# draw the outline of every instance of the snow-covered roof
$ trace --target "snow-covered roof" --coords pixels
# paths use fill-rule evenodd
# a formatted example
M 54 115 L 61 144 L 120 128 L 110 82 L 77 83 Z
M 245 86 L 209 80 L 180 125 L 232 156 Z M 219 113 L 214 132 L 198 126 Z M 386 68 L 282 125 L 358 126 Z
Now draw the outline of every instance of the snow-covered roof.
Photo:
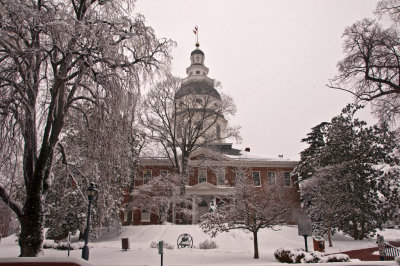
M 235 160 L 240 160 L 259 161 L 294 161 L 289 159 L 281 157 L 273 157 L 259 154 L 252 152 L 248 152 L 244 150 L 240 150 L 238 155 L 225 154 L 225 156 Z

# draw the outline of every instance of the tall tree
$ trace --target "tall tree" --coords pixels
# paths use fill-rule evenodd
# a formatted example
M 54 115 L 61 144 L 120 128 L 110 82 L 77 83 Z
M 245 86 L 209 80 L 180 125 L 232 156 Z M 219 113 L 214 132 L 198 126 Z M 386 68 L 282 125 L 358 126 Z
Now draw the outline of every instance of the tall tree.
M 324 135 L 325 143 L 312 153 L 305 157 L 301 158 L 300 165 L 296 170 L 303 182 L 301 186 L 302 196 L 306 210 L 316 222 L 326 226 L 327 231 L 334 226 L 348 233 L 355 239 L 363 239 L 393 217 L 395 213 L 395 208 L 399 203 L 399 197 L 397 191 L 400 185 L 400 181 L 396 175 L 397 170 L 392 167 L 398 160 L 395 153 L 398 147 L 397 140 L 395 133 L 388 130 L 387 125 L 368 127 L 366 123 L 355 118 L 355 111 L 359 108 L 348 105 L 340 115 L 333 118 L 326 128 Z
M 143 103 L 143 109 L 141 120 L 147 131 L 149 137 L 157 144 L 162 146 L 164 153 L 169 159 L 174 167 L 176 172 L 184 178 L 187 178 L 188 172 L 188 161 L 191 154 L 198 149 L 202 147 L 209 147 L 218 141 L 229 139 L 239 139 L 239 127 L 226 126 L 225 130 L 225 134 L 218 134 L 216 129 L 219 119 L 226 119 L 230 116 L 236 114 L 236 108 L 231 97 L 223 94 L 219 101 L 212 95 L 187 95 L 184 97 L 178 98 L 176 94 L 180 88 L 181 83 L 180 79 L 169 74 L 166 74 L 165 80 L 158 83 L 147 93 L 146 98 Z
M 143 16 L 139 15 L 131 16 L 134 1 L 80 0 L 59 1 L 55 0 L 27 0 L 21 1 L 1 0 L 0 5 L 2 12 L 0 19 L 0 82 L 2 90 L 0 96 L 0 108 L 2 132 L 8 132 L 22 148 L 22 169 L 25 191 L 22 205 L 11 199 L 5 188 L 0 185 L 0 196 L 16 214 L 21 224 L 21 231 L 19 242 L 21 249 L 21 256 L 36 256 L 41 248 L 43 215 L 42 197 L 50 186 L 50 178 L 52 170 L 54 150 L 60 138 L 67 116 L 72 109 L 80 110 L 80 106 L 86 103 L 99 104 L 112 94 L 118 94 L 120 82 L 128 80 L 138 81 L 142 77 L 150 75 L 154 69 L 169 60 L 169 50 L 172 44 L 170 40 L 156 38 L 152 29 L 145 25 Z
M 393 25 L 386 28 L 380 24 L 375 20 L 367 18 L 357 22 L 346 28 L 343 34 L 344 40 L 344 49 L 345 57 L 338 64 L 338 73 L 330 82 L 330 87 L 347 91 L 355 95 L 358 100 L 370 102 L 373 104 L 375 112 L 382 121 L 396 121 L 400 113 L 400 48 L 400 30 L 399 26 L 400 8 L 400 0 L 381 0 L 377 6 L 376 13 L 379 17 L 384 14 L 388 14 L 392 20 Z
M 259 259 L 258 242 L 258 233 L 261 228 L 269 228 L 274 226 L 285 220 L 285 214 L 291 211 L 289 202 L 285 201 L 283 194 L 277 188 L 265 187 L 255 187 L 253 181 L 249 176 L 246 169 L 241 169 L 237 179 L 237 184 L 232 195 L 228 200 L 224 202 L 213 212 L 208 213 L 202 216 L 203 221 L 200 225 L 203 231 L 214 237 L 221 232 L 227 232 L 231 230 L 238 229 L 248 230 L 253 233 L 254 255 L 254 259 Z

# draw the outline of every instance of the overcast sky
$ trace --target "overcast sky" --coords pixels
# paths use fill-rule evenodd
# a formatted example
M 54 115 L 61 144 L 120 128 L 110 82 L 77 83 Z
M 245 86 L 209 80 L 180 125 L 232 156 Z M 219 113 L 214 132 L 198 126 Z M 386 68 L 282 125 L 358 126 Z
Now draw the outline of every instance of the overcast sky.
M 230 120 L 231 124 L 241 126 L 242 143 L 234 146 L 240 148 L 250 147 L 252 152 L 273 157 L 283 154 L 285 158 L 299 160 L 299 154 L 306 146 L 300 142 L 312 127 L 337 115 L 346 104 L 353 101 L 352 96 L 345 92 L 329 89 L 326 85 L 335 74 L 337 62 L 343 58 L 342 47 L 343 40 L 341 36 L 346 27 L 365 17 L 373 17 L 373 11 L 377 5 L 377 0 L 251 0 L 247 1 L 229 0 L 137 0 L 136 11 L 146 17 L 147 24 L 153 27 L 158 37 L 167 37 L 177 42 L 177 46 L 173 51 L 172 71 L 174 75 L 184 78 L 186 69 L 190 64 L 190 53 L 195 47 L 194 25 L 198 25 L 200 49 L 205 53 L 205 65 L 210 69 L 209 77 L 220 81 L 223 87 L 222 92 L 233 97 L 238 110 L 236 116 Z

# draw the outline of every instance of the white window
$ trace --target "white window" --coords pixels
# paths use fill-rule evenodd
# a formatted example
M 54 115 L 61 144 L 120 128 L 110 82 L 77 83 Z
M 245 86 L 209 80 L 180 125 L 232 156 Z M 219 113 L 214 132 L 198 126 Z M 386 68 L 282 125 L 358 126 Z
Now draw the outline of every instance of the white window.
M 289 186 L 287 187 L 291 186 L 291 183 L 290 172 L 284 172 L 284 186 Z
M 258 171 L 253 171 L 252 173 L 254 186 L 259 187 L 261 186 L 260 172 Z
M 207 182 L 207 170 L 198 170 L 198 183 Z
M 217 180 L 217 186 L 225 186 L 225 170 L 223 169 L 219 169 L 221 170 L 218 170 L 216 174 Z
M 275 172 L 268 172 L 268 185 L 271 186 L 275 186 L 275 179 L 276 175 Z
M 143 170 L 143 182 L 144 184 L 148 183 L 152 176 L 152 171 L 147 169 L 145 170 Z
M 150 212 L 145 209 L 144 208 L 141 212 L 141 222 L 150 222 Z
M 128 219 L 128 210 L 124 210 L 123 213 L 123 220 L 125 223 Z

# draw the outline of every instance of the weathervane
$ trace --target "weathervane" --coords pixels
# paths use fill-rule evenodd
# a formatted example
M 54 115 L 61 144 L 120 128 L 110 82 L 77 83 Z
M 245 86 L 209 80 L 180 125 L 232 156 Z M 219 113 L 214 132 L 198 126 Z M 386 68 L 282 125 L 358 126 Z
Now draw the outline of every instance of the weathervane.
M 199 45 L 198 39 L 199 33 L 198 26 L 195 26 L 194 30 L 193 31 L 197 38 L 196 47 L 200 46 Z

